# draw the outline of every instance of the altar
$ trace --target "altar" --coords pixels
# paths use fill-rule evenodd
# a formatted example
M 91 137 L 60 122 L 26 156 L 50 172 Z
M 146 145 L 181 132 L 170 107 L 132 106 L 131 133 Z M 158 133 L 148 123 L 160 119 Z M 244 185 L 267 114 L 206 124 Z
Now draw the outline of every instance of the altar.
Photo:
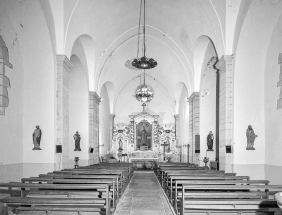
M 130 158 L 129 161 L 131 163 L 133 163 L 133 168 L 136 169 L 140 166 L 141 168 L 146 169 L 152 169 L 156 166 L 159 161 L 159 158 Z
M 143 110 L 141 113 L 129 116 L 130 120 L 130 123 L 120 123 L 114 124 L 113 129 L 113 136 L 111 146 L 109 149 L 109 153 L 113 154 L 121 162 L 123 161 L 116 154 L 127 154 L 129 161 L 133 163 L 135 167 L 140 167 L 140 164 L 144 168 L 151 168 L 157 162 L 179 162 L 178 155 L 177 141 L 176 140 L 174 123 L 165 123 L 161 126 L 158 120 L 159 115 L 153 115 L 146 112 L 143 105 Z

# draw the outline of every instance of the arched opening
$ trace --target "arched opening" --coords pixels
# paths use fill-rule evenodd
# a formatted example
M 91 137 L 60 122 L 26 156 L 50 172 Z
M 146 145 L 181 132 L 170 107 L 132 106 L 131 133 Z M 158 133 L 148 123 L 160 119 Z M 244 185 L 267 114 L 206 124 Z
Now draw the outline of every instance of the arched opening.
M 72 55 L 70 60 L 73 66 L 69 74 L 69 157 L 70 161 L 69 162 L 70 166 L 72 166 L 74 162 L 74 157 L 79 157 L 80 161 L 80 165 L 88 165 L 89 138 L 88 123 L 88 110 L 89 106 L 88 97 L 88 82 L 86 74 L 80 60 L 76 55 Z M 81 151 L 73 151 L 78 148 L 75 144 L 74 135 L 78 131 L 81 138 L 80 143 L 80 147 Z
M 199 160 L 199 165 L 204 165 L 202 161 L 203 157 L 209 157 L 210 161 L 214 161 L 217 153 L 215 143 L 218 135 L 217 124 L 217 72 L 214 66 L 218 59 L 216 50 L 212 41 L 206 36 L 201 36 L 198 40 L 194 52 L 194 57 L 195 79 L 196 84 L 194 85 L 199 87 L 199 103 L 200 111 L 199 109 L 200 123 L 200 142 L 198 142 L 199 146 L 195 147 L 200 150 L 194 153 L 200 153 Z M 207 137 L 211 131 L 213 134 L 213 143 L 212 147 L 208 147 L 207 142 Z

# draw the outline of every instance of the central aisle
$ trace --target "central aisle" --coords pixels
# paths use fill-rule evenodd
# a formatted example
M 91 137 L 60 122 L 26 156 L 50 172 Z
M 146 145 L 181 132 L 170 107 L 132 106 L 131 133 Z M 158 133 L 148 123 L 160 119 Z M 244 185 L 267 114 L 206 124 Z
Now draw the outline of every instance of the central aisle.
M 121 199 L 118 204 L 114 215 L 173 215 L 172 209 L 171 209 L 166 197 L 154 173 L 149 171 L 135 171 L 132 179 L 125 191 Z

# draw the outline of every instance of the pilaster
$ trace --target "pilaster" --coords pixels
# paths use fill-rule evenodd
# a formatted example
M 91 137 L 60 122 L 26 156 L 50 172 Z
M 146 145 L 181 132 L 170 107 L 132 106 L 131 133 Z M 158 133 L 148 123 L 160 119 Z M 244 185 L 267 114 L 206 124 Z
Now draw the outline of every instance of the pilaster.
M 181 150 L 179 144 L 178 146 L 179 132 L 179 114 L 175 114 L 177 115 L 174 115 L 175 121 L 175 134 L 176 146 L 178 149 L 178 157 L 176 161 L 176 162 L 180 162 L 181 158 Z
M 277 110 L 282 109 L 282 53 L 280 53 L 279 56 L 278 60 L 278 64 L 280 64 L 280 69 L 279 80 L 277 84 L 277 87 L 280 87 L 280 91 L 279 98 L 277 101 Z
M 199 135 L 200 133 L 200 129 L 199 125 L 200 119 L 199 92 L 193 92 L 189 98 L 188 97 L 189 109 L 189 143 L 190 147 L 189 152 L 189 161 L 187 162 L 194 163 L 198 163 L 199 153 L 195 153 L 195 148 L 196 150 L 195 143 L 195 135 Z
M 96 92 L 92 91 L 90 91 L 89 94 L 89 147 L 94 148 L 94 152 L 90 154 L 89 153 L 90 164 L 98 163 L 99 161 L 99 105 L 101 101 L 101 99 Z
M 114 123 L 115 114 L 110 114 L 110 135 L 111 135 L 110 139 L 112 142 L 113 137 Z
M 54 162 L 58 165 L 59 169 L 68 168 L 69 162 L 69 73 L 72 68 L 72 65 L 69 59 L 64 55 L 56 55 L 57 65 L 57 141 L 56 145 L 62 145 L 62 157 Z
M 228 172 L 233 172 L 233 113 L 233 67 L 234 69 L 233 62 L 233 56 L 229 55 L 223 55 L 220 59 L 215 66 L 219 72 L 219 169 Z M 226 153 L 226 146 L 231 146 L 232 152 L 230 153 Z

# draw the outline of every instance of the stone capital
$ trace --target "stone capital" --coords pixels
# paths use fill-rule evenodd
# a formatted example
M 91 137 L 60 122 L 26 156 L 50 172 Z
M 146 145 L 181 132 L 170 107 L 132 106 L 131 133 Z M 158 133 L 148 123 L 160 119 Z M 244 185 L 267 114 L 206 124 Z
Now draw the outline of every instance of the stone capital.
M 278 59 L 278 64 L 282 64 L 282 53 L 280 53 Z
M 66 55 L 56 55 L 57 64 L 58 68 L 60 66 L 67 70 L 69 72 L 73 67 L 72 63 L 71 62 Z
M 95 101 L 100 103 L 101 101 L 101 99 L 95 91 L 89 91 L 89 95 L 92 96 Z
M 188 103 L 194 102 L 195 100 L 199 100 L 199 92 L 193 92 L 188 99 Z
M 229 69 L 232 69 L 227 67 L 231 67 L 230 66 L 232 67 L 233 65 L 233 57 L 234 59 L 233 55 L 223 55 L 215 65 L 215 68 L 218 69 L 220 74 L 226 72 L 227 69 L 231 70 Z

